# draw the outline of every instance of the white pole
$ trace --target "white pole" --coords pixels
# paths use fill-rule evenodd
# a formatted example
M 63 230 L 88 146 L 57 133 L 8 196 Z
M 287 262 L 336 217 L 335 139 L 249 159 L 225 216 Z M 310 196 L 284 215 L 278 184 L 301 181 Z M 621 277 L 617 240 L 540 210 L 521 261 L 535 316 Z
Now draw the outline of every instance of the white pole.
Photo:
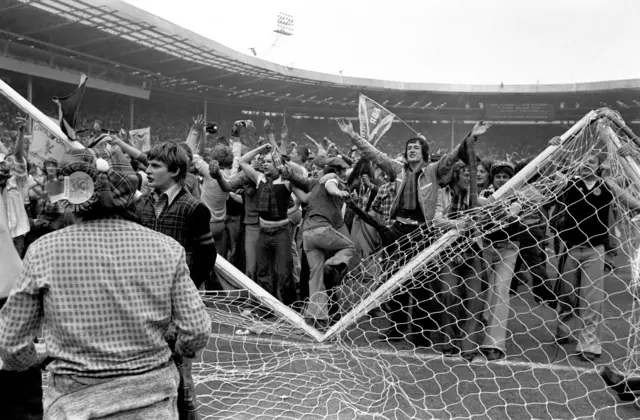
M 310 336 L 321 342 L 323 335 L 315 328 L 307 324 L 303 318 L 297 313 L 282 303 L 276 298 L 250 279 L 243 273 L 225 259 L 223 257 L 217 256 L 215 265 L 215 269 L 221 271 L 223 275 L 231 277 L 241 286 L 250 291 L 253 295 L 259 299 L 260 303 L 268 307 Z
M 450 246 L 460 235 L 457 230 L 450 230 L 440 237 L 436 242 L 420 253 L 359 304 L 344 316 L 326 332 L 321 341 L 327 341 L 343 331 L 359 317 L 380 304 L 383 298 L 388 297 L 403 284 L 409 280 L 412 273 L 429 262 Z M 537 172 L 539 167 L 559 146 L 550 146 L 539 155 L 508 182 L 491 196 L 491 200 L 495 201 L 509 195 L 524 184 L 529 178 Z M 574 135 L 586 125 L 599 115 L 594 111 L 592 111 L 561 136 L 562 142 Z
M 326 341 L 343 331 L 361 315 L 366 313 L 371 309 L 379 305 L 385 299 L 398 289 L 411 278 L 411 274 L 419 268 L 430 261 L 458 238 L 459 234 L 457 230 L 451 230 L 446 233 L 433 244 L 421 252 L 392 276 L 369 296 L 358 304 L 358 305 L 345 315 L 335 324 L 330 327 L 323 336 L 321 341 Z
M 624 161 L 628 164 L 622 167 L 627 171 L 627 175 L 632 179 L 637 182 L 640 178 L 640 167 L 636 161 L 630 156 L 625 156 Z M 621 148 L 623 144 L 622 143 L 619 138 L 610 126 L 602 124 L 599 128 L 601 128 L 606 136 L 608 137 L 610 142 L 615 146 L 616 150 Z M 640 187 L 640 183 L 636 185 Z
M 72 147 L 81 149 L 83 146 L 79 142 L 70 140 L 62 131 L 58 125 L 22 96 L 2 80 L 0 80 L 0 93 L 19 108 L 41 124 L 49 132 L 60 140 L 68 144 Z
M 494 201 L 499 200 L 509 195 L 514 191 L 519 189 L 531 176 L 535 175 L 552 153 L 557 149 L 561 147 L 564 142 L 577 133 L 585 126 L 598 117 L 597 111 L 591 111 L 561 136 L 561 144 L 558 146 L 549 146 L 527 165 L 499 189 L 492 194 L 489 198 L 490 201 Z

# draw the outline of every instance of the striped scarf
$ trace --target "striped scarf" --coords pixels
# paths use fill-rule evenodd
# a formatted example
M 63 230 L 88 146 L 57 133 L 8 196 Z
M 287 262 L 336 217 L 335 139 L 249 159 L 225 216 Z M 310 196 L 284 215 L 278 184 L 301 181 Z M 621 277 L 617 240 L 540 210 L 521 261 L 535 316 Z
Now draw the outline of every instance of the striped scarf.
M 459 218 L 462 212 L 463 212 L 469 208 L 469 196 L 466 191 L 462 191 L 458 193 L 450 189 L 450 194 L 452 194 L 451 202 L 448 215 L 448 218 L 455 219 Z
M 268 213 L 273 218 L 277 218 L 279 214 L 278 208 L 273 185 L 273 179 L 265 175 L 265 180 L 264 184 L 260 190 L 259 202 L 258 211 L 261 213 Z
M 418 177 L 422 170 L 423 166 L 421 166 L 415 171 L 408 167 L 405 170 L 404 174 L 405 182 L 404 187 L 402 193 L 402 210 L 415 210 L 417 207 L 417 185 Z

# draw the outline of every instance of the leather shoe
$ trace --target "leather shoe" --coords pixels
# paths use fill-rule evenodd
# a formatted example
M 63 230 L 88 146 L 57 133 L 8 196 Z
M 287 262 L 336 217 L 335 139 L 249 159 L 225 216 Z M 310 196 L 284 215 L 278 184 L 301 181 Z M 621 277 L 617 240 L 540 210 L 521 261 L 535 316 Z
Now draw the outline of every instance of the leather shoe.
M 636 400 L 636 395 L 628 387 L 626 382 L 626 378 L 622 375 L 616 372 L 608 366 L 603 366 L 597 371 L 608 387 L 609 387 L 616 392 L 620 400 L 627 402 Z

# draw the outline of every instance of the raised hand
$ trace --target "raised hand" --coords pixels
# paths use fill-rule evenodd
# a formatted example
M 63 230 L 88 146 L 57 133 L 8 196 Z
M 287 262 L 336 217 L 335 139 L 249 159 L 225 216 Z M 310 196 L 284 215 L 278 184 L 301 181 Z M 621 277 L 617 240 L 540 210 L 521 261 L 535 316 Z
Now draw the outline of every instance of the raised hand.
M 192 118 L 193 123 L 192 127 L 196 130 L 199 131 L 205 130 L 204 129 L 206 125 L 206 118 L 204 118 L 204 116 L 199 114 L 195 117 Z
M 284 164 L 280 171 L 280 173 L 281 175 L 284 180 L 290 180 L 294 172 L 293 171 L 289 164 Z
M 351 121 L 344 119 L 338 119 L 337 122 L 338 126 L 342 132 L 350 136 L 354 135 L 355 133 Z
M 370 188 L 371 186 L 371 182 L 370 177 L 366 174 L 365 174 L 361 176 L 362 183 L 366 186 Z
M 265 119 L 263 126 L 266 133 L 271 133 L 273 130 L 273 126 L 269 119 Z
M 281 131 L 280 137 L 281 135 L 281 140 L 286 140 L 288 136 L 288 128 L 286 124 L 283 124 Z
M 215 179 L 220 179 L 221 175 L 220 167 L 219 166 L 219 162 L 216 160 L 211 160 L 209 163 L 209 172 L 211 177 Z
M 491 127 L 492 123 L 481 120 L 480 120 L 473 127 L 471 135 L 475 137 L 481 136 L 485 134 L 487 130 Z

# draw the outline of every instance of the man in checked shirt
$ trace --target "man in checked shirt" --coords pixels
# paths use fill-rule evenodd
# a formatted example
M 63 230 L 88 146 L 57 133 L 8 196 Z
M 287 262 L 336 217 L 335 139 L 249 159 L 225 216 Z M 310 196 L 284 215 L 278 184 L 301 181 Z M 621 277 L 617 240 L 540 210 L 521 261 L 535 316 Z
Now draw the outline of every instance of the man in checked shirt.
M 50 193 L 75 220 L 73 225 L 47 235 L 34 242 L 27 252 L 22 270 L 0 315 L 0 353 L 5 369 L 21 371 L 48 360 L 49 384 L 44 394 L 44 417 L 49 419 L 129 418 L 178 419 L 178 401 L 179 372 L 172 360 L 172 351 L 164 338 L 169 329 L 175 330 L 174 353 L 179 357 L 191 357 L 206 345 L 211 329 L 210 319 L 190 277 L 184 249 L 176 240 L 129 221 L 138 180 L 117 147 L 107 147 L 98 152 L 107 162 L 102 161 L 87 150 L 73 150 L 61 160 L 58 175 L 67 177 L 75 188 L 69 195 Z M 34 338 L 43 334 L 47 349 L 34 345 Z

